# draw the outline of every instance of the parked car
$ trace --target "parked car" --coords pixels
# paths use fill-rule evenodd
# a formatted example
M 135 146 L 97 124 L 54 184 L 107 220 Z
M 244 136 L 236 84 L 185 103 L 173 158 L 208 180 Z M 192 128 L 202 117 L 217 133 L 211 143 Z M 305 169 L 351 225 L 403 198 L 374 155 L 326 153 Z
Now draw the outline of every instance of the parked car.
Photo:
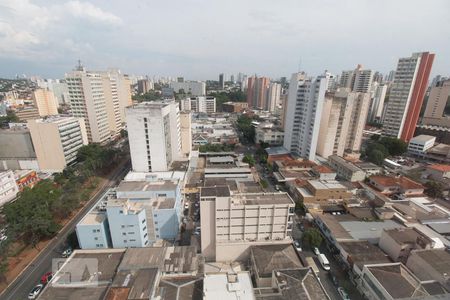
M 350 299 L 346 291 L 341 287 L 339 287 L 338 290 L 339 295 L 340 295 L 343 300 L 350 300 Z
M 52 272 L 48 272 L 44 274 L 41 278 L 41 283 L 45 285 L 46 284 L 51 281 L 52 277 L 53 279 L 53 274 Z
M 72 248 L 68 247 L 70 248 L 68 248 L 62 252 L 62 257 L 65 258 L 69 257 L 72 253 L 72 251 L 73 253 Z
M 187 209 L 189 208 L 189 203 L 186 202 L 184 205 L 184 208 Z
M 30 292 L 28 296 L 28 299 L 37 299 L 37 297 L 42 290 L 44 286 L 42 285 L 44 284 L 39 284 L 35 286 Z
M 313 250 L 314 254 L 319 255 L 320 253 L 319 249 L 316 247 L 314 247 Z
M 303 251 L 302 250 L 300 242 L 296 240 L 295 239 L 293 243 L 295 248 L 298 252 L 299 252 Z

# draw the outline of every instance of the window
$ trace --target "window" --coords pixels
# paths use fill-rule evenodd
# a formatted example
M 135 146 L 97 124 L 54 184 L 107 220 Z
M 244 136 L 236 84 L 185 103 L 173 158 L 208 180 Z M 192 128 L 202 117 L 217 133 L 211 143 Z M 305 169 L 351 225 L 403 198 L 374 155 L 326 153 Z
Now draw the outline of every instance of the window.
M 95 237 L 94 240 L 98 240 L 98 237 Z
M 119 214 L 123 214 L 123 210 L 121 210 L 120 209 Z
M 128 234 L 135 234 L 135 232 L 128 232 Z
M 145 223 L 145 219 L 143 219 L 141 223 L 144 224 Z
M 121 228 L 125 228 L 125 225 L 121 225 Z
M 127 240 L 124 240 L 124 243 L 127 243 Z
M 121 234 L 124 236 L 126 236 L 126 233 L 124 232 Z

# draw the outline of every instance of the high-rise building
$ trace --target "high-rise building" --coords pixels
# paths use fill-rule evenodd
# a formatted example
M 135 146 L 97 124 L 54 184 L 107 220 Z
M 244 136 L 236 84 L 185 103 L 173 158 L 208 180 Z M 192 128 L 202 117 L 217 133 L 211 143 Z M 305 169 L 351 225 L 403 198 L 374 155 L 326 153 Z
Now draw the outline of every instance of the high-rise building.
M 29 129 L 36 154 L 40 170 L 50 172 L 62 172 L 66 166 L 72 163 L 76 160 L 77 153 L 79 148 L 88 143 L 86 130 L 83 118 L 67 117 L 50 117 L 45 119 L 29 120 L 27 124 Z
M 170 88 L 177 93 L 181 93 L 182 92 L 186 94 L 190 94 L 193 96 L 202 96 L 206 95 L 206 86 L 205 82 L 195 81 L 189 81 L 179 82 L 174 81 L 170 82 Z
M 181 110 L 187 110 L 195 112 L 208 113 L 208 114 L 215 113 L 216 111 L 216 98 L 211 96 L 200 96 L 196 97 L 191 97 L 184 99 L 180 101 L 181 106 Z
M 389 82 L 393 82 L 394 80 L 396 71 L 395 70 L 391 70 L 387 76 L 386 77 L 386 81 Z
M 222 73 L 220 74 L 219 75 L 219 89 L 222 89 L 222 91 L 225 87 L 225 81 L 224 74 Z
M 145 102 L 131 106 L 126 109 L 126 116 L 131 158 L 133 170 L 139 172 L 146 172 L 167 171 L 173 161 L 181 158 L 181 149 L 180 124 L 178 103 L 173 101 L 165 101 Z
M 49 88 L 53 93 L 59 105 L 60 104 L 66 104 L 69 102 L 68 89 L 67 84 L 65 81 L 59 80 L 55 80 L 57 81 L 52 81 L 50 85 L 49 83 Z
M 149 92 L 149 91 L 154 89 L 154 87 L 153 82 L 148 79 L 141 79 L 140 81 L 139 79 L 137 83 L 138 87 L 138 93 L 140 94 L 144 94 Z
M 370 95 L 367 93 L 361 93 L 351 92 L 347 89 L 341 89 L 333 93 L 328 93 L 325 98 L 325 101 L 323 105 L 317 149 L 317 154 L 327 159 L 328 156 L 336 154 L 340 156 L 349 155 L 354 155 L 359 153 L 362 139 L 363 130 L 366 122 L 370 101 Z
M 326 79 L 326 87 L 327 91 L 335 91 L 338 86 L 337 77 L 326 70 L 322 76 L 324 76 Z
M 437 81 L 431 88 L 423 118 L 422 123 L 426 125 L 433 125 L 437 126 L 450 127 L 450 114 L 446 114 L 445 109 L 448 104 L 450 104 L 449 100 L 450 98 L 450 79 L 443 79 L 445 80 Z
M 264 109 L 270 111 L 270 112 L 274 112 L 277 107 L 281 105 L 281 84 L 273 82 L 271 84 L 270 82 L 267 92 L 267 98 L 266 96 L 267 102 L 265 106 Z
M 365 93 L 370 92 L 371 86 L 373 79 L 373 71 L 368 69 L 363 69 L 361 65 L 357 65 L 356 69 L 348 71 L 343 71 L 340 79 L 340 87 L 344 88 L 348 88 L 354 92 L 361 92 Z
M 315 156 L 318 137 L 320 127 L 320 123 L 326 88 L 326 77 L 320 76 L 315 79 L 309 78 L 303 73 L 293 73 L 289 86 L 288 99 L 285 114 L 284 129 L 285 135 L 283 144 L 285 148 L 294 154 L 310 160 L 314 160 Z
M 41 89 L 36 89 L 33 94 L 33 101 L 38 110 L 39 114 L 39 116 L 43 117 L 53 115 L 57 115 L 58 113 L 58 103 L 53 93 L 53 92 L 48 89 L 40 88 Z
M 388 87 L 386 84 L 374 84 L 375 88 L 374 94 L 373 96 L 371 105 L 369 111 L 368 121 L 371 122 L 381 122 L 384 104 Z
M 427 52 L 415 53 L 410 57 L 402 58 L 400 57 L 394 79 L 389 95 L 386 112 L 383 122 L 383 129 L 385 135 L 399 138 L 407 142 L 413 137 L 426 90 L 435 54 Z
M 247 102 L 250 108 L 267 109 L 267 97 L 270 81 L 270 79 L 266 77 L 261 77 L 253 76 L 248 78 L 247 91 Z
M 230 81 L 233 83 L 235 83 L 235 79 L 234 75 L 231 75 L 230 77 Z
M 192 138 L 191 117 L 191 112 L 189 111 L 181 111 L 180 114 L 180 124 L 181 146 L 181 152 L 184 157 L 189 157 L 192 147 Z

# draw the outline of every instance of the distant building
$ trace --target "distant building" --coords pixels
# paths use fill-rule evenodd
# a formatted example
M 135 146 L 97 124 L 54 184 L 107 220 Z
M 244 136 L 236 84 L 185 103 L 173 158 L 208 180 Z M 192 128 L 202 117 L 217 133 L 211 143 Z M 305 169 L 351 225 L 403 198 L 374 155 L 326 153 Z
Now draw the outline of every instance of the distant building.
M 10 170 L 4 172 L 0 172 L 0 207 L 1 207 L 8 202 L 14 199 L 19 191 L 14 175 L 14 173 Z
M 88 143 L 86 130 L 83 119 L 71 117 L 52 117 L 45 119 L 29 120 L 28 125 L 36 154 L 40 170 L 51 172 L 62 172 L 66 166 L 72 163 L 76 160 L 78 149 Z
M 181 110 L 184 110 L 196 112 L 211 114 L 216 112 L 216 98 L 211 96 L 200 96 L 196 97 L 191 97 L 181 100 Z
M 51 91 L 47 89 L 38 89 L 34 91 L 33 95 L 33 99 L 34 103 L 38 110 L 40 116 L 43 117 L 53 115 L 57 115 L 58 113 L 58 103 L 52 91 Z
M 249 107 L 247 102 L 226 102 L 222 104 L 222 111 L 225 112 L 233 113 L 234 112 L 241 112 Z
M 175 101 L 156 101 L 152 102 L 147 102 L 128 107 L 126 111 L 127 117 L 127 124 L 132 165 L 134 171 L 144 172 L 167 171 L 174 160 L 180 159 L 181 155 L 180 121 L 178 105 Z
M 192 149 L 192 132 L 191 121 L 192 115 L 190 111 L 181 111 L 180 114 L 180 126 L 181 148 L 181 152 L 183 156 L 188 157 L 189 157 Z
M 333 180 L 307 180 L 306 184 L 302 187 L 297 187 L 294 193 L 299 199 L 308 209 L 313 210 L 321 210 L 325 206 L 332 204 L 337 204 L 341 203 L 345 200 L 351 198 L 351 194 L 346 187 L 337 181 Z
M 282 89 L 281 84 L 272 82 L 271 84 L 270 82 L 267 92 L 267 102 L 265 105 L 264 109 L 273 112 L 281 105 L 281 91 Z
M 372 101 L 369 112 L 368 121 L 371 122 L 381 122 L 383 113 L 384 103 L 385 100 L 388 87 L 386 84 L 377 84 L 375 90 L 374 97 L 373 95 Z
M 381 168 L 371 163 L 354 163 L 343 158 L 337 155 L 332 155 L 328 157 L 330 167 L 331 166 L 337 172 L 337 176 L 340 178 L 351 182 L 362 181 L 368 176 L 374 175 L 378 174 L 382 172 Z
M 373 71 L 368 69 L 363 69 L 361 65 L 358 65 L 355 70 L 343 71 L 340 78 L 340 88 L 349 88 L 353 92 L 367 93 L 370 92 L 373 79 Z
M 266 77 L 261 77 L 253 76 L 248 78 L 247 91 L 247 99 L 248 107 L 250 108 L 267 109 L 267 103 L 268 91 L 270 83 L 270 79 Z
M 255 142 L 258 143 L 262 142 L 271 145 L 282 145 L 284 140 L 284 133 L 281 129 L 277 128 L 271 123 L 260 123 L 255 129 Z
M 186 94 L 190 94 L 193 96 L 202 96 L 206 95 L 206 86 L 205 82 L 195 81 L 191 81 L 177 82 L 174 81 L 170 82 L 170 88 L 177 93 L 179 93 L 183 92 Z
M 306 78 L 306 74 L 302 73 L 293 73 L 289 87 L 289 97 L 287 102 L 284 132 L 285 134 L 283 147 L 298 156 L 314 161 L 320 127 L 320 121 L 326 88 L 326 80 L 323 76 L 315 79 Z
M 225 88 L 225 81 L 224 74 L 222 73 L 220 74 L 219 75 L 219 89 L 224 90 Z
M 446 127 L 450 127 L 450 112 L 446 116 L 445 110 L 448 100 L 450 96 L 450 79 L 445 79 L 447 80 L 437 81 L 433 87 L 432 85 L 430 92 L 423 117 L 422 124 L 429 125 L 441 126 Z
M 137 83 L 138 87 L 138 93 L 140 94 L 144 94 L 149 92 L 149 91 L 154 89 L 154 87 L 153 82 L 148 79 L 141 79 L 140 81 L 139 79 Z
M 384 134 L 401 139 L 407 142 L 412 138 L 414 134 L 427 87 L 428 81 L 435 55 L 428 52 L 414 53 L 411 57 L 401 58 L 399 60 L 395 77 L 390 90 L 389 99 L 386 110 L 386 114 L 383 121 Z

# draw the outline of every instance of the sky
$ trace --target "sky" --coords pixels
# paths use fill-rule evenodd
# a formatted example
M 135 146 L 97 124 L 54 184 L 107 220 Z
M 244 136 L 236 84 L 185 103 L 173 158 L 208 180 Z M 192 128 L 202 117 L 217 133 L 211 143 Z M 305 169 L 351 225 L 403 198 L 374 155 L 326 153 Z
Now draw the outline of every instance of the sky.
M 241 73 L 279 78 L 301 70 L 315 76 L 326 70 L 338 74 L 343 70 L 353 69 L 358 64 L 385 74 L 396 67 L 398 58 L 410 56 L 413 52 L 428 51 L 436 54 L 432 75 L 450 75 L 450 0 L 211 0 L 25 0 L 0 0 L 0 77 L 11 77 L 24 74 L 28 76 L 36 75 L 46 78 L 60 78 L 75 67 L 79 58 L 88 70 L 99 70 L 113 67 L 121 69 L 124 73 L 138 75 L 181 76 L 194 80 L 218 79 L 218 73 L 233 74 Z

